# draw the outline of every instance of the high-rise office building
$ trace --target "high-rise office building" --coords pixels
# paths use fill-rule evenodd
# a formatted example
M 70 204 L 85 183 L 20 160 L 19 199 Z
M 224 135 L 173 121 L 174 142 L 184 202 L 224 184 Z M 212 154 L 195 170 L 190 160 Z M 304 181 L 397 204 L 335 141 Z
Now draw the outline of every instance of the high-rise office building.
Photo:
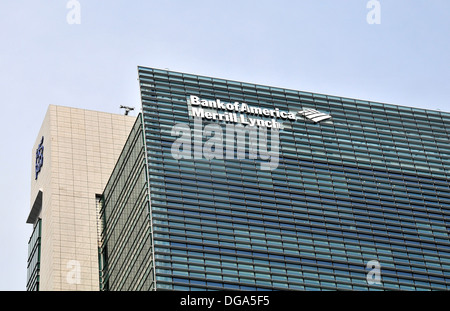
M 99 290 L 99 274 L 98 255 L 99 251 L 98 202 L 134 122 L 136 117 L 126 116 L 80 109 L 50 105 L 32 150 L 31 195 L 31 207 L 27 221 L 34 228 L 28 246 L 27 290 Z
M 305 92 L 156 69 L 138 67 L 142 108 L 106 186 L 100 204 L 101 247 L 100 265 L 102 290 L 199 290 L 209 289 L 272 290 L 368 290 L 372 289 L 429 290 L 450 290 L 450 242 L 448 234 L 450 209 L 450 144 L 450 113 Z

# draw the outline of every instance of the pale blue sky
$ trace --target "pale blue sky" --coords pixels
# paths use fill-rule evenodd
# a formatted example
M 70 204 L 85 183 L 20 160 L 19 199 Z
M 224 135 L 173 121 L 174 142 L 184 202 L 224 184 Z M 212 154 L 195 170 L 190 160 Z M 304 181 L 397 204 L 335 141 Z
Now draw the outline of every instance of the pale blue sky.
M 450 111 L 449 93 L 450 89 L 450 2 L 446 0 L 381 0 L 381 25 L 369 25 L 366 20 L 368 0 L 279 0 L 275 1 L 255 0 L 201 1 L 197 0 L 147 1 L 113 0 L 103 1 L 81 0 L 81 25 L 69 25 L 66 20 L 68 0 L 0 0 L 0 91 L 2 147 L 0 157 L 1 168 L 0 243 L 0 290 L 25 290 L 27 243 L 32 227 L 25 223 L 30 207 L 30 186 L 32 147 L 49 104 L 69 106 L 120 113 L 119 105 L 140 106 L 137 79 L 137 65 L 146 66 L 308 91 L 430 109 Z

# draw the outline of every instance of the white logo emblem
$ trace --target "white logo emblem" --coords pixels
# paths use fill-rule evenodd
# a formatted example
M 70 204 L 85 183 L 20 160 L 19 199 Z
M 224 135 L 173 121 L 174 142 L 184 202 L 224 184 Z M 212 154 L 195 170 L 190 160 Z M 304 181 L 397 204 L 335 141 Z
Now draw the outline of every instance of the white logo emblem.
M 331 116 L 327 114 L 323 113 L 311 108 L 306 108 L 302 110 L 298 112 L 298 113 L 306 118 L 311 120 L 316 123 L 327 119 L 331 118 Z

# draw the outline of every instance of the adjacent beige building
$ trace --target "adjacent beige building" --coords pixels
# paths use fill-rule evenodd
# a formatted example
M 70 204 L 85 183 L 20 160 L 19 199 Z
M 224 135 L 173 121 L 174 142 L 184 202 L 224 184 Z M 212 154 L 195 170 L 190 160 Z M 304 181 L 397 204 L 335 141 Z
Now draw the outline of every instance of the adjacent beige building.
M 31 207 L 27 223 L 34 224 L 40 223 L 40 258 L 36 269 L 29 263 L 28 269 L 38 271 L 39 290 L 59 291 L 64 290 L 99 290 L 98 237 L 97 196 L 102 193 L 132 127 L 136 117 L 51 105 L 48 110 L 32 150 L 31 189 Z M 43 153 L 41 169 L 36 176 L 36 152 L 43 138 Z

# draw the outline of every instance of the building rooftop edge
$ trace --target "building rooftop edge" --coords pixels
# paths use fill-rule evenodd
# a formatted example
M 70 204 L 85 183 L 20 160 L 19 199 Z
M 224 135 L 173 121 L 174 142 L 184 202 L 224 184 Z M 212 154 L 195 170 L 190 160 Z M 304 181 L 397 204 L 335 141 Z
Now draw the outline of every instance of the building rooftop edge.
M 92 112 L 109 114 L 114 115 L 128 117 L 132 117 L 136 118 L 138 116 L 131 115 L 127 115 L 118 113 L 110 112 L 99 110 L 91 109 L 76 107 L 69 106 L 63 105 L 49 104 L 48 107 L 59 107 L 71 109 L 75 109 L 79 110 L 88 111 Z
M 282 89 L 291 91 L 295 92 L 299 92 L 314 96 L 315 95 L 329 97 L 354 101 L 357 105 L 358 101 L 359 101 L 369 105 L 374 104 L 388 105 L 393 106 L 406 108 L 415 109 L 426 111 L 431 111 L 443 114 L 450 115 L 450 111 L 444 111 L 436 109 L 424 108 L 415 107 L 384 102 L 371 100 L 367 100 L 358 98 L 354 98 L 346 96 L 342 96 L 308 91 L 297 90 L 295 89 L 276 86 L 272 86 L 264 84 L 248 82 L 240 81 L 231 79 L 221 78 L 184 72 L 172 70 L 146 66 L 142 66 L 138 65 L 137 67 L 139 72 L 139 69 L 150 69 L 154 70 L 170 72 L 185 75 L 191 75 L 209 79 L 214 78 L 214 79 L 227 81 L 244 84 L 252 84 L 256 86 L 265 87 L 271 89 Z

